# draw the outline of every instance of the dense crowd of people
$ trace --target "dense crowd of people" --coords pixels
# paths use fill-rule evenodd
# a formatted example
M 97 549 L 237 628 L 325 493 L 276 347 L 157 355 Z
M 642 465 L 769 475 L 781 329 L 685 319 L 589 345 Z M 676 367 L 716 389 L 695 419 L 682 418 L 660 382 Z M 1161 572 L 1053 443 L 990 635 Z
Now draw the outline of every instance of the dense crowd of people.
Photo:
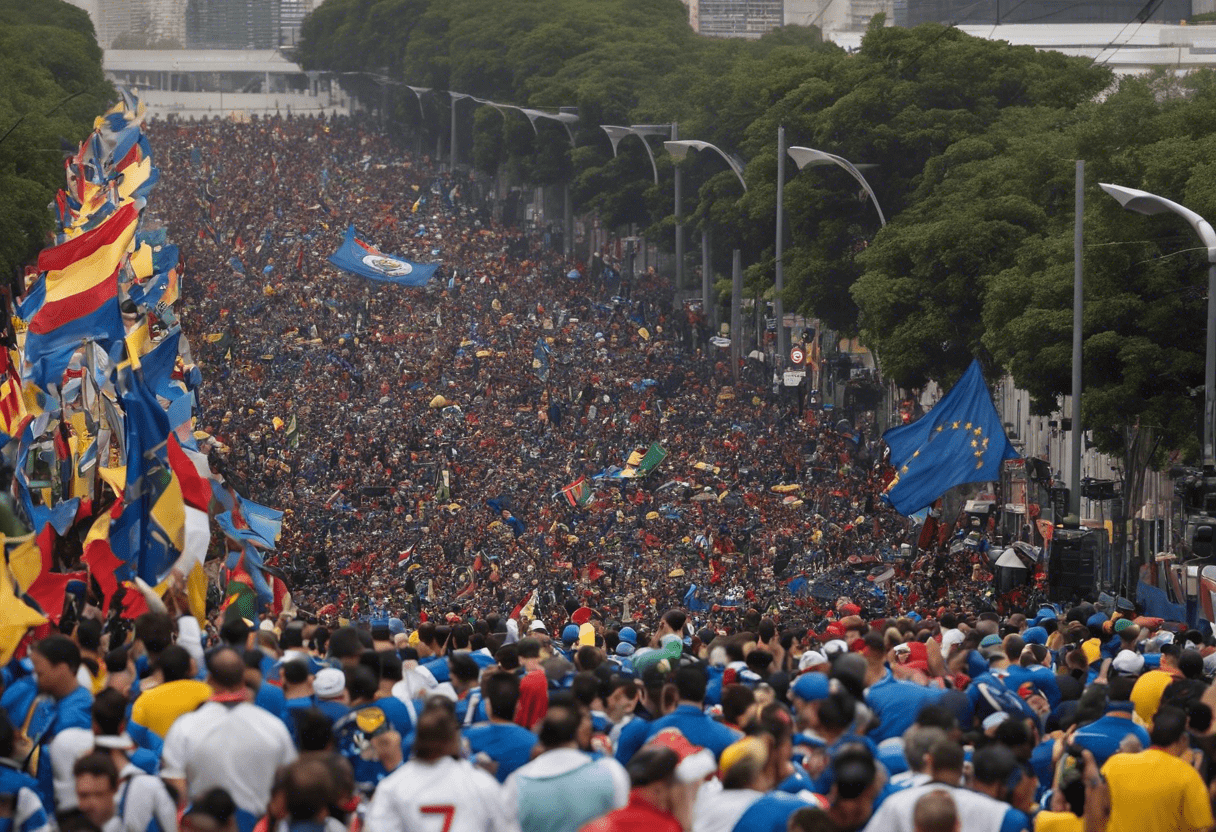
M 74 616 L 4 669 L 0 713 L 0 788 L 10 829 L 319 832 L 591 832 L 1161 830 L 1212 828 L 1215 643 L 1210 635 L 1090 602 L 1060 608 L 994 592 L 991 564 L 975 525 L 917 535 L 879 499 L 889 475 L 869 425 L 845 424 L 766 387 L 739 380 L 699 319 L 671 303 L 671 285 L 612 265 L 613 250 L 571 265 L 534 236 L 496 224 L 493 196 L 395 148 L 369 121 L 278 119 L 149 125 L 158 168 L 176 196 L 149 209 L 183 250 L 180 316 L 203 374 L 197 426 L 214 470 L 243 495 L 288 512 L 269 566 L 283 573 L 292 598 L 248 614 L 226 602 L 201 624 L 176 586 L 126 634 Z M 352 222 L 384 252 L 443 267 L 424 290 L 367 281 L 326 264 Z

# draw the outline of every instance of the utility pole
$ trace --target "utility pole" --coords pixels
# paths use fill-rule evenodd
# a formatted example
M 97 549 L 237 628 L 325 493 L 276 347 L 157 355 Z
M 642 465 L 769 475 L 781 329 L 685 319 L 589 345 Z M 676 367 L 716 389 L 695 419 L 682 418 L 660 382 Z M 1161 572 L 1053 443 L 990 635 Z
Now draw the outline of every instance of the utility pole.
M 684 239 L 682 219 L 682 173 L 680 167 L 677 163 L 674 167 L 674 206 L 675 228 L 675 253 L 676 261 L 675 284 L 677 290 L 684 289 Z M 672 122 L 670 133 L 672 141 L 678 140 L 678 123 Z
M 1071 467 L 1069 481 L 1069 512 L 1080 518 L 1080 482 L 1082 426 L 1081 421 L 1082 369 L 1083 240 L 1083 231 L 1085 164 L 1084 160 L 1077 160 L 1075 168 L 1074 278 L 1073 297 L 1073 325 L 1071 393 L 1072 399 Z
M 742 342 L 742 320 L 741 303 L 743 292 L 743 284 L 741 262 L 741 253 L 740 249 L 734 249 L 732 255 L 732 296 L 731 301 L 730 352 L 732 363 L 732 372 L 734 380 L 738 384 Z
M 784 323 L 783 292 L 784 287 L 783 270 L 783 202 L 785 170 L 786 147 L 784 125 L 778 125 L 777 155 L 775 266 L 774 305 L 776 321 L 777 345 L 777 357 L 774 365 L 779 369 L 785 368 L 789 348 L 787 335 Z

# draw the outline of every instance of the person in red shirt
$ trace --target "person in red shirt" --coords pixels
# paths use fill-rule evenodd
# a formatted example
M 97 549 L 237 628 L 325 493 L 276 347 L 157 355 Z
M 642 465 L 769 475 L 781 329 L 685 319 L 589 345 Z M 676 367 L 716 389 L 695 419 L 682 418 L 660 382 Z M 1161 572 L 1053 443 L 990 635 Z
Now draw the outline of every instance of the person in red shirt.
M 583 826 L 579 832 L 683 832 L 692 828 L 692 809 L 699 786 L 706 776 L 715 770 L 712 755 L 693 745 L 676 730 L 661 734 L 637 752 L 626 767 L 632 787 L 627 805 Z
M 520 698 L 517 707 L 514 722 L 530 730 L 545 716 L 548 708 L 548 679 L 541 665 L 540 652 L 542 647 L 538 638 L 527 637 L 518 641 L 518 652 L 521 668 Z

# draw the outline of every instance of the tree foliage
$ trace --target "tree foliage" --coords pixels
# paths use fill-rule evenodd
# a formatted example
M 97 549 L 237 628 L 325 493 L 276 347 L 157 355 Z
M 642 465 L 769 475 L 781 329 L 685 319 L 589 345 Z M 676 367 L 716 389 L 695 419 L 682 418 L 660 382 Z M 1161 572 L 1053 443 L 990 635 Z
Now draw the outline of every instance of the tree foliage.
M 102 73 L 101 56 L 87 12 L 59 0 L 27 0 L 0 3 L 0 137 L 0 220 L 0 266 L 8 276 L 31 259 L 44 244 L 52 222 L 47 206 L 63 182 L 64 149 L 74 149 L 91 129 L 93 119 L 113 102 L 115 92 Z
M 557 123 L 531 124 L 518 113 L 458 103 L 459 145 L 478 167 L 539 185 L 570 181 L 578 210 L 596 210 L 609 227 L 632 223 L 668 236 L 673 223 L 672 160 L 651 137 L 661 179 L 656 186 L 639 138 L 625 138 L 616 157 L 598 125 L 678 122 L 681 137 L 707 140 L 744 160 L 747 193 L 714 153 L 692 154 L 683 164 L 687 226 L 713 229 L 716 271 L 726 274 L 732 247 L 744 250 L 750 294 L 772 292 L 777 128 L 784 125 L 788 144 L 824 149 L 863 165 L 889 223 L 885 228 L 848 173 L 834 167 L 786 168 L 785 308 L 819 316 L 835 330 L 858 334 L 877 352 L 886 375 L 907 388 L 933 379 L 950 384 L 977 355 L 993 377 L 1006 368 L 1047 412 L 1070 384 L 1073 159 L 1088 159 L 1084 417 L 1104 450 L 1123 451 L 1136 430 L 1151 429 L 1162 447 L 1192 452 L 1202 402 L 1204 257 L 1181 219 L 1128 215 L 1095 187 L 1099 179 L 1156 191 L 1211 216 L 1216 209 L 1216 80 L 1208 73 L 1120 81 L 1091 61 L 967 36 L 951 27 L 888 28 L 877 19 L 853 55 L 821 40 L 816 30 L 788 26 L 754 42 L 699 38 L 690 29 L 680 0 L 329 0 L 307 20 L 299 57 L 307 68 L 386 73 L 402 82 L 539 108 L 579 107 L 574 148 Z M 396 114 L 436 137 L 447 134 L 449 114 L 446 95 L 416 100 L 400 86 Z

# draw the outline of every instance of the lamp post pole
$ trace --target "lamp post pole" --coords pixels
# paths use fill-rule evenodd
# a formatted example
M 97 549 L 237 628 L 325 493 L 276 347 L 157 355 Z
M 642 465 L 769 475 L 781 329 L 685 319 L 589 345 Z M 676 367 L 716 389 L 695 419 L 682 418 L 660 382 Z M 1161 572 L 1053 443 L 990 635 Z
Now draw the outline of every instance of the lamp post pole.
M 716 303 L 711 308 L 712 280 L 712 251 L 711 230 L 706 226 L 702 231 L 701 245 L 702 249 L 702 310 L 708 326 L 712 329 L 716 327 Z
M 1198 235 L 1207 251 L 1208 263 L 1208 294 L 1205 361 L 1205 400 L 1203 420 L 1203 464 L 1206 476 L 1212 476 L 1216 471 L 1216 452 L 1213 441 L 1214 418 L 1216 418 L 1216 230 L 1202 217 L 1195 212 L 1175 202 L 1145 191 L 1102 183 L 1100 188 L 1119 202 L 1122 207 L 1133 212 L 1149 215 L 1172 212 L 1187 220 Z
M 737 385 L 739 378 L 739 366 L 741 358 L 742 336 L 742 320 L 741 303 L 743 288 L 741 253 L 740 249 L 734 249 L 732 256 L 732 287 L 730 341 L 730 349 L 733 378 Z
M 786 150 L 784 125 L 778 125 L 776 203 L 775 270 L 774 299 L 774 309 L 776 320 L 777 344 L 777 358 L 775 364 L 778 369 L 785 368 L 789 350 L 786 330 L 784 324 L 783 291 L 784 287 L 783 270 L 783 206 Z
M 682 201 L 682 171 L 680 165 L 674 165 L 674 207 L 675 229 L 675 255 L 676 259 L 675 282 L 677 290 L 682 290 L 684 286 L 684 245 Z M 671 140 L 678 140 L 678 123 L 672 122 L 670 130 Z
M 1075 179 L 1074 281 L 1073 304 L 1072 383 L 1072 404 L 1071 459 L 1069 513 L 1080 519 L 1081 417 L 1082 373 L 1083 239 L 1084 187 L 1084 160 L 1076 160 Z

